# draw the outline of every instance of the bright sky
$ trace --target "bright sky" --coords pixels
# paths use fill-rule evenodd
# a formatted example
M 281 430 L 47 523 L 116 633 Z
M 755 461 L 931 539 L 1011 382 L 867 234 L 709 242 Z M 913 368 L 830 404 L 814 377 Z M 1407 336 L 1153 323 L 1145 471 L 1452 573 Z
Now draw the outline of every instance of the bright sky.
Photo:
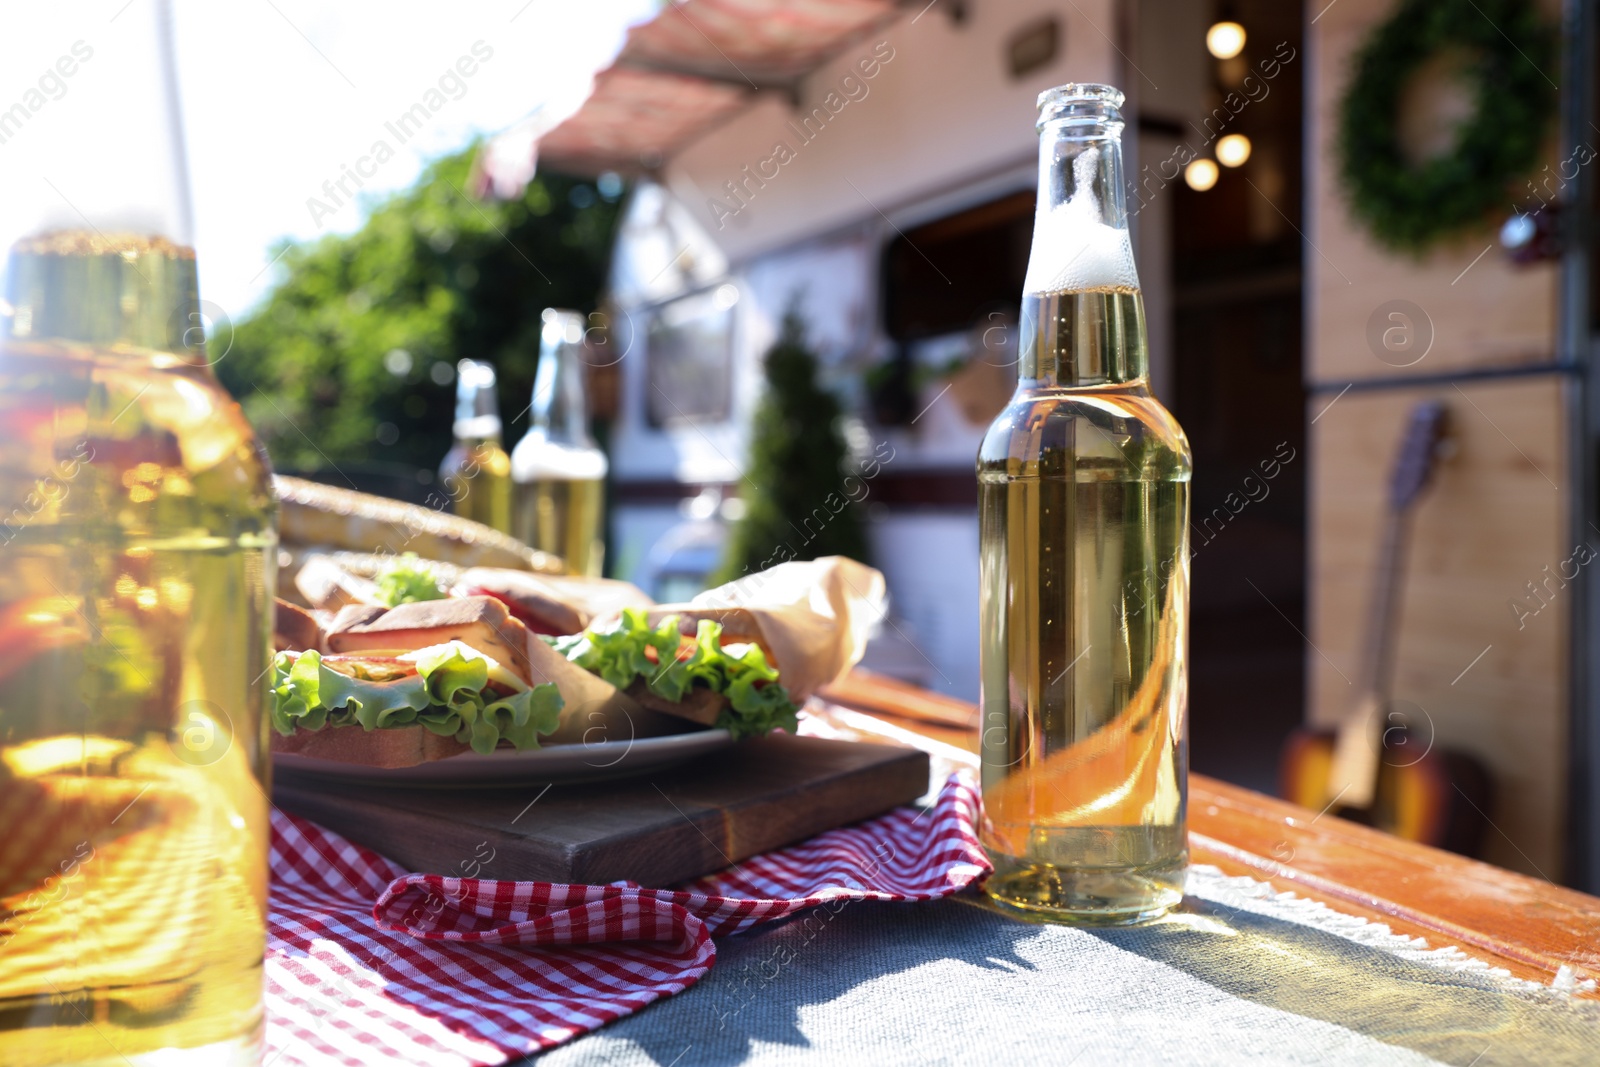
M 341 0 L 174 0 L 178 68 L 203 298 L 237 318 L 276 280 L 270 247 L 282 237 L 305 238 L 357 228 L 363 216 L 360 204 L 323 184 L 345 180 L 345 191 L 355 191 L 353 172 L 360 168 L 363 195 L 391 191 L 412 183 L 427 160 L 518 122 L 540 106 L 571 110 L 620 45 L 625 26 L 653 14 L 655 0 Z M 10 13 L 0 45 L 0 241 L 8 244 L 41 219 L 100 218 L 109 200 L 140 200 L 136 171 L 151 171 L 153 183 L 166 187 L 172 178 L 139 157 L 153 154 L 136 141 L 118 146 L 115 131 L 78 137 L 110 108 L 138 98 L 139 58 L 150 53 L 143 37 L 155 0 L 91 0 L 72 4 L 30 4 Z M 387 127 L 419 102 L 430 107 L 426 122 L 399 135 Z M 6 111 L 20 104 L 31 111 L 24 122 L 5 125 Z M 380 164 L 373 151 L 381 140 L 395 153 Z

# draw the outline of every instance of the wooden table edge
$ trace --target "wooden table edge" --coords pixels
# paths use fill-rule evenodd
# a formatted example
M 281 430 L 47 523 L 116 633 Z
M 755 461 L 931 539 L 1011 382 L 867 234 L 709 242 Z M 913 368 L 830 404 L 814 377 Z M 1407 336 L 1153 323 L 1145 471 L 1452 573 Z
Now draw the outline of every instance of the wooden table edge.
M 1396 934 L 1424 938 L 1430 949 L 1451 947 L 1520 978 L 1548 986 L 1565 967 L 1574 983 L 1600 978 L 1600 898 L 1468 858 L 1405 840 L 1202 775 L 1190 774 L 1189 806 L 1191 862 L 1214 865 L 1228 875 L 1244 875 L 1351 916 L 1383 924 Z M 825 691 L 827 700 L 879 719 L 891 728 L 976 752 L 977 729 L 959 727 L 964 702 L 897 683 L 887 687 L 877 676 L 860 679 L 854 673 Z M 978 708 L 966 703 L 965 723 L 977 724 Z M 1576 993 L 1586 999 L 1600 999 L 1600 988 Z

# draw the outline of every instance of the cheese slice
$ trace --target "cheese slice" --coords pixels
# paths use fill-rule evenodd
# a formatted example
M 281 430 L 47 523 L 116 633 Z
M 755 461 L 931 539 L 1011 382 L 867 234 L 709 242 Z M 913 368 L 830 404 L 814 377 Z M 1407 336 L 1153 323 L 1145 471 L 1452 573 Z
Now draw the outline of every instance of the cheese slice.
M 394 659 L 414 663 L 422 658 L 435 655 L 446 656 L 453 650 L 466 660 L 482 660 L 487 666 L 488 680 L 502 685 L 514 692 L 525 691 L 530 687 L 518 676 L 495 659 L 458 640 L 452 640 L 446 642 L 394 655 Z
M 337 653 L 355 653 L 395 647 L 410 649 L 459 640 L 497 660 L 522 678 L 530 678 L 527 655 L 528 632 L 523 624 L 508 614 L 504 604 L 489 596 L 470 596 L 404 604 L 384 612 L 374 618 L 343 627 L 335 626 L 327 633 L 328 650 Z

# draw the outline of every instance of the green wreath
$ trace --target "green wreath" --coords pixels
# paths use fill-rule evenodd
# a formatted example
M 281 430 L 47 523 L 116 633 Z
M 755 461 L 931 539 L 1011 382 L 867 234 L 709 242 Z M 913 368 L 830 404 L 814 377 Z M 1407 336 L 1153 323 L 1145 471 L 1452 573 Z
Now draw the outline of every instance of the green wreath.
M 1417 253 L 1441 237 L 1479 223 L 1492 207 L 1505 204 L 1507 182 L 1535 165 L 1557 94 L 1545 70 L 1554 52 L 1554 38 L 1529 0 L 1402 0 L 1394 15 L 1375 30 L 1355 59 L 1353 77 L 1340 109 L 1341 176 L 1355 213 L 1381 242 L 1396 250 Z M 1396 115 L 1405 85 L 1420 64 L 1448 45 L 1470 50 L 1475 56 L 1476 105 L 1474 115 L 1459 127 L 1453 151 L 1415 167 L 1408 165 L 1400 149 Z

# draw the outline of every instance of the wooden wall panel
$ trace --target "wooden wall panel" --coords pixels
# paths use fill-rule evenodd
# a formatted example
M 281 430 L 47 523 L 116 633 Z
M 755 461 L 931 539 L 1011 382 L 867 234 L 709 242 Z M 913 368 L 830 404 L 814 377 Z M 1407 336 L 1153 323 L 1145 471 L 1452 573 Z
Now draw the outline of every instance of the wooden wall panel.
M 1338 104 L 1347 83 L 1351 56 L 1394 7 L 1394 0 L 1312 0 L 1307 6 L 1307 58 L 1308 68 L 1307 247 L 1305 255 L 1309 317 L 1307 379 L 1318 383 L 1546 362 L 1553 359 L 1557 279 L 1553 264 L 1520 269 L 1505 261 L 1488 227 L 1416 259 L 1384 251 L 1349 215 L 1346 197 L 1338 181 L 1339 158 L 1336 151 Z M 1433 349 L 1415 366 L 1399 368 L 1373 354 L 1366 337 L 1368 320 L 1379 307 L 1390 300 L 1408 300 L 1424 310 L 1434 327 Z M 1552 164 L 1570 154 L 1552 143 L 1548 156 Z M 1559 20 L 1559 2 L 1543 0 L 1549 18 Z
M 1484 858 L 1510 868 L 1560 880 L 1565 796 L 1569 595 L 1552 582 L 1545 607 L 1526 590 L 1574 554 L 1566 533 L 1570 492 L 1565 446 L 1564 379 L 1554 375 L 1417 388 L 1352 391 L 1333 402 L 1326 392 L 1310 399 L 1310 572 L 1308 676 L 1310 718 L 1331 725 L 1355 696 L 1389 471 L 1411 404 L 1434 396 L 1449 405 L 1454 450 L 1415 515 L 1408 572 L 1403 586 L 1394 696 L 1421 706 L 1432 720 L 1439 743 L 1467 749 L 1491 767 L 1498 788 Z M 1513 611 L 1510 600 L 1521 597 L 1528 614 Z

